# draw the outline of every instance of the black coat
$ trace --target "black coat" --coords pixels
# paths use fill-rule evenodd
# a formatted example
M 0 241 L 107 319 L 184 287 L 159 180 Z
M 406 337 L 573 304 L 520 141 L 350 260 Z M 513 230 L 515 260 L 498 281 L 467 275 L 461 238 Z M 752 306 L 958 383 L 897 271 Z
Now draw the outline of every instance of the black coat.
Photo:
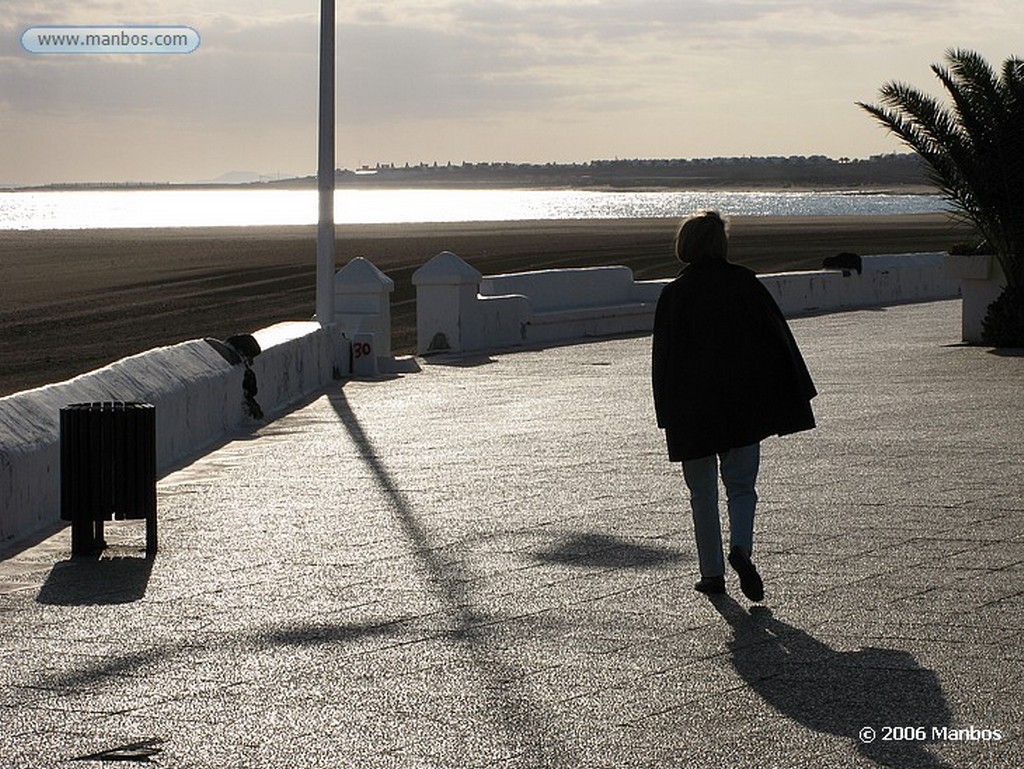
M 658 425 L 666 430 L 670 461 L 680 461 L 708 456 L 757 442 L 771 435 L 783 435 L 813 428 L 815 423 L 810 401 L 817 392 L 791 332 L 774 299 L 751 270 L 719 259 L 688 266 L 677 279 L 665 287 L 658 301 L 654 325 L 652 365 L 652 380 Z

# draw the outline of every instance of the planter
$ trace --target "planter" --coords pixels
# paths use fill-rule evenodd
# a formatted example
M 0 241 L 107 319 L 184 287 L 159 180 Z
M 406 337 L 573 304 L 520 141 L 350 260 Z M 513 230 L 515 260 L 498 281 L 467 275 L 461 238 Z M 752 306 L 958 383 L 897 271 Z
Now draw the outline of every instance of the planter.
M 960 280 L 962 303 L 962 342 L 969 344 L 982 344 L 982 322 L 991 303 L 999 297 L 1006 285 L 1006 279 L 999 261 L 993 255 L 946 255 L 945 262 L 947 276 Z

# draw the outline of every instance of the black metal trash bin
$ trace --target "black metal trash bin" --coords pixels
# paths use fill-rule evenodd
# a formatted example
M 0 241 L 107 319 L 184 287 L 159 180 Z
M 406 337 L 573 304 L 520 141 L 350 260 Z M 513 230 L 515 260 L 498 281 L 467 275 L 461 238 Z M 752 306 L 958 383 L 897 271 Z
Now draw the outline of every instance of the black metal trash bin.
M 115 519 L 146 519 L 146 548 L 149 555 L 155 554 L 157 547 L 156 490 L 156 435 L 155 406 L 146 403 L 109 401 L 67 405 L 60 412 L 61 478 L 61 517 L 72 524 L 72 554 L 88 554 L 104 548 L 103 521 Z

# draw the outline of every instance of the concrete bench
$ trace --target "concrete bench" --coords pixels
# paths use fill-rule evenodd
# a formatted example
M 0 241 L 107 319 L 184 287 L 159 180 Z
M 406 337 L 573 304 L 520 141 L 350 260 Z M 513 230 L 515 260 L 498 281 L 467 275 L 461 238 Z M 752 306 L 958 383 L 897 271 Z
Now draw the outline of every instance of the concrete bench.
M 534 343 L 642 331 L 649 327 L 658 296 L 638 290 L 631 270 L 624 266 L 603 266 L 601 267 L 554 269 L 483 277 L 479 285 L 479 297 L 522 296 L 529 300 L 530 313 L 526 336 Z
M 632 271 L 624 266 L 560 269 L 485 276 L 451 252 L 445 252 L 434 257 L 412 276 L 417 294 L 418 353 L 478 351 L 628 333 L 648 332 L 652 327 L 658 296 L 669 280 L 634 281 Z M 945 274 L 943 253 L 921 253 L 862 257 L 862 272 L 836 269 L 763 275 L 759 277 L 787 316 L 957 297 L 960 288 Z
M 418 352 L 422 354 L 442 351 L 459 352 L 510 347 L 650 330 L 661 284 L 635 283 L 631 269 L 624 266 L 556 269 L 484 276 L 453 253 L 445 252 L 436 256 L 413 275 L 417 291 Z

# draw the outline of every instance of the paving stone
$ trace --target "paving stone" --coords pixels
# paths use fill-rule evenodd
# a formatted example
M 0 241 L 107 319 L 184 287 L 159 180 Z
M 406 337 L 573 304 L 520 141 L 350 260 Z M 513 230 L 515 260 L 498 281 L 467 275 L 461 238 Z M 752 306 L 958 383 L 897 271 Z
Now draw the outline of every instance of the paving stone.
M 1024 765 L 1020 687 L 1024 677 L 1024 411 L 1019 407 L 1024 358 L 957 346 L 959 304 L 943 302 L 793 320 L 792 326 L 819 388 L 817 431 L 764 442 L 755 558 L 767 581 L 765 606 L 751 609 L 728 574 L 729 595 L 712 601 L 691 589 L 697 575 L 685 488 L 679 469 L 666 461 L 650 398 L 648 338 L 629 338 L 487 356 L 485 366 L 428 358 L 421 372 L 386 380 L 341 382 L 290 414 L 241 436 L 159 482 L 161 552 L 149 561 L 128 543 L 93 561 L 71 560 L 66 530 L 0 563 L 0 767 L 37 767 L 156 739 L 155 764 L 172 767 L 827 767 L 979 767 Z M 928 739 L 884 740 L 883 728 L 922 726 Z M 998 730 L 1002 739 L 952 739 L 971 729 Z

